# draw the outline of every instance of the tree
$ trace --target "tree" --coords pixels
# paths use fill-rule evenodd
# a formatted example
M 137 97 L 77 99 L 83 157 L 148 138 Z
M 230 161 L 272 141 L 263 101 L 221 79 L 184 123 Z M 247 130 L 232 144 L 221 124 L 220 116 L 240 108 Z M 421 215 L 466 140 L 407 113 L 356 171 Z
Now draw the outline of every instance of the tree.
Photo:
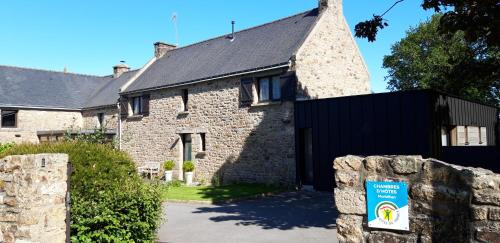
M 392 46 L 390 55 L 384 56 L 383 67 L 389 70 L 389 74 L 386 78 L 388 82 L 388 88 L 393 91 L 429 88 L 443 91 L 490 104 L 500 105 L 500 82 L 498 76 L 499 69 L 498 60 L 500 55 L 498 51 L 491 49 L 485 52 L 483 56 L 478 57 L 476 47 L 468 42 L 465 31 L 458 31 L 453 34 L 443 35 L 439 32 L 444 14 L 436 14 L 431 19 L 408 31 L 406 37 Z
M 389 68 L 395 73 L 390 75 L 389 88 L 393 90 L 421 87 L 439 88 L 448 92 L 487 102 L 496 105 L 500 104 L 500 0 L 422 0 L 422 8 L 426 10 L 431 9 L 441 14 L 439 20 L 435 20 L 432 35 L 439 41 L 457 45 L 459 39 L 467 51 L 458 56 L 454 56 L 452 51 L 443 52 L 441 58 L 447 56 L 449 62 L 441 63 L 429 63 L 421 64 L 429 69 L 417 68 L 436 77 L 434 81 L 413 79 L 413 85 L 408 78 L 404 79 L 398 77 L 402 71 L 396 71 L 395 66 Z M 379 30 L 389 26 L 388 21 L 382 17 L 397 5 L 406 0 L 397 0 L 388 10 L 379 15 L 374 15 L 372 19 L 358 23 L 355 27 L 355 36 L 361 38 L 367 38 L 369 42 L 375 41 Z M 407 73 L 406 76 L 423 78 L 421 73 Z M 436 55 L 431 50 L 425 53 Z M 390 64 L 388 59 L 386 65 L 396 65 Z M 406 72 L 413 72 L 407 68 Z M 393 50 L 393 55 L 398 55 Z M 485 93 L 486 89 L 490 93 Z
M 465 39 L 471 43 L 473 42 L 482 43 L 488 46 L 494 46 L 498 47 L 500 44 L 500 4 L 499 0 L 423 0 L 422 7 L 425 10 L 432 9 L 436 12 L 442 12 L 443 14 L 440 23 L 439 30 L 441 34 L 448 34 L 452 35 L 458 31 L 463 31 Z M 388 20 L 382 18 L 384 15 L 404 0 L 398 0 L 386 11 L 382 14 L 378 15 L 374 15 L 372 19 L 358 23 L 355 27 L 356 37 L 363 38 L 367 38 L 370 42 L 375 41 L 378 30 L 388 26 Z

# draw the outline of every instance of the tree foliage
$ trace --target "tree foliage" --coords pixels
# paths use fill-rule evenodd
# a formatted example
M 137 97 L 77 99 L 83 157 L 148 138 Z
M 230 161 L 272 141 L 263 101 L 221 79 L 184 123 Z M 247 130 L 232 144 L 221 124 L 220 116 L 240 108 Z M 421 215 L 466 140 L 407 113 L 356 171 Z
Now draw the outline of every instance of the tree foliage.
M 109 145 L 90 143 L 78 141 L 70 141 L 61 143 L 49 144 L 22 144 L 14 146 L 0 154 L 0 158 L 9 155 L 36 154 L 41 153 L 63 153 L 68 154 L 73 167 L 70 181 L 71 211 L 71 242 L 154 242 L 155 232 L 159 224 L 162 213 L 159 187 L 144 182 L 138 175 L 133 162 L 127 154 L 113 149 Z
M 437 12 L 443 13 L 439 27 L 440 33 L 453 35 L 458 31 L 463 31 L 465 39 L 469 42 L 481 43 L 490 47 L 499 45 L 500 39 L 500 4 L 498 0 L 423 0 L 421 7 L 425 10 L 431 9 Z M 382 17 L 399 3 L 405 0 L 398 0 L 386 11 L 382 14 L 376 15 L 371 19 L 358 23 L 355 28 L 356 37 L 362 38 L 366 38 L 370 41 L 375 41 L 378 29 L 388 26 L 388 21 Z M 373 28 L 374 25 L 378 28 Z
M 498 75 L 498 62 L 499 52 L 492 49 L 485 52 L 482 57 L 478 57 L 476 47 L 468 42 L 464 31 L 458 31 L 451 35 L 441 35 L 439 31 L 444 15 L 436 14 L 431 19 L 408 31 L 406 37 L 392 46 L 390 55 L 384 56 L 383 67 L 388 69 L 388 88 L 393 91 L 415 89 L 430 88 L 439 90 L 491 104 L 498 105 L 500 101 L 500 89 Z

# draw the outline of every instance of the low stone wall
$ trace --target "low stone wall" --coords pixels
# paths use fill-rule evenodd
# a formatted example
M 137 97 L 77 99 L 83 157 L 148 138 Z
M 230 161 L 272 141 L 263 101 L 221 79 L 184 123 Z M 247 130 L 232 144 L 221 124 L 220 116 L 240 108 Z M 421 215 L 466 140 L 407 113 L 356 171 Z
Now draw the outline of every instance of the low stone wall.
M 37 155 L 11 156 L 0 159 L 0 184 L 4 185 L 0 187 L 0 242 L 65 242 L 66 238 L 66 206 L 67 176 L 68 156 L 64 154 L 39 154 Z
M 338 235 L 340 242 L 500 242 L 500 175 L 484 169 L 460 167 L 431 159 L 423 159 L 417 156 L 365 157 L 346 156 L 334 160 L 335 178 L 337 186 L 334 191 L 335 201 L 339 214 L 337 221 Z M 403 181 L 408 183 L 410 231 L 386 230 L 369 228 L 367 222 L 366 192 L 365 181 Z

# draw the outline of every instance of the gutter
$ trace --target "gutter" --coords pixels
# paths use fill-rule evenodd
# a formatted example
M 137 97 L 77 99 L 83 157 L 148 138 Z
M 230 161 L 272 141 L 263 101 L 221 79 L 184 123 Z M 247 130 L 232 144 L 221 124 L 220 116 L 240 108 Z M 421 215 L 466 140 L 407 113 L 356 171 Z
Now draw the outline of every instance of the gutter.
M 267 71 L 284 68 L 290 68 L 291 64 L 291 60 L 286 63 L 278 64 L 274 66 L 270 66 L 262 68 L 257 69 L 238 72 L 233 73 L 224 75 L 211 77 L 197 80 L 189 81 L 183 83 L 168 85 L 160 86 L 152 88 L 148 88 L 144 89 L 125 92 L 121 92 L 118 94 L 123 95 L 125 95 L 135 93 L 145 92 L 152 91 L 183 86 L 201 83 L 219 79 L 229 78 L 232 77 L 245 75 L 250 74 Z
M 81 109 L 81 111 L 95 110 L 98 109 L 112 108 L 116 105 L 115 104 L 111 104 L 109 105 L 105 105 L 90 107 L 86 107 Z
M 16 109 L 35 110 L 46 110 L 65 111 L 69 111 L 80 112 L 84 109 L 78 108 L 71 108 L 53 107 L 34 106 L 10 105 L 0 105 L 0 108 L 7 109 L 11 108 Z

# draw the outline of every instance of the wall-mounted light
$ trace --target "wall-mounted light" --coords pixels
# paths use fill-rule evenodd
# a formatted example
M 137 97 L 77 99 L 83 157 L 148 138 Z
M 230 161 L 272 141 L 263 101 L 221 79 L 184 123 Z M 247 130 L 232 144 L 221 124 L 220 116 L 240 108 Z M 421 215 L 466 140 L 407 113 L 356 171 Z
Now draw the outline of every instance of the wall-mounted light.
M 44 168 L 46 167 L 46 162 L 44 157 L 41 162 L 41 167 Z

